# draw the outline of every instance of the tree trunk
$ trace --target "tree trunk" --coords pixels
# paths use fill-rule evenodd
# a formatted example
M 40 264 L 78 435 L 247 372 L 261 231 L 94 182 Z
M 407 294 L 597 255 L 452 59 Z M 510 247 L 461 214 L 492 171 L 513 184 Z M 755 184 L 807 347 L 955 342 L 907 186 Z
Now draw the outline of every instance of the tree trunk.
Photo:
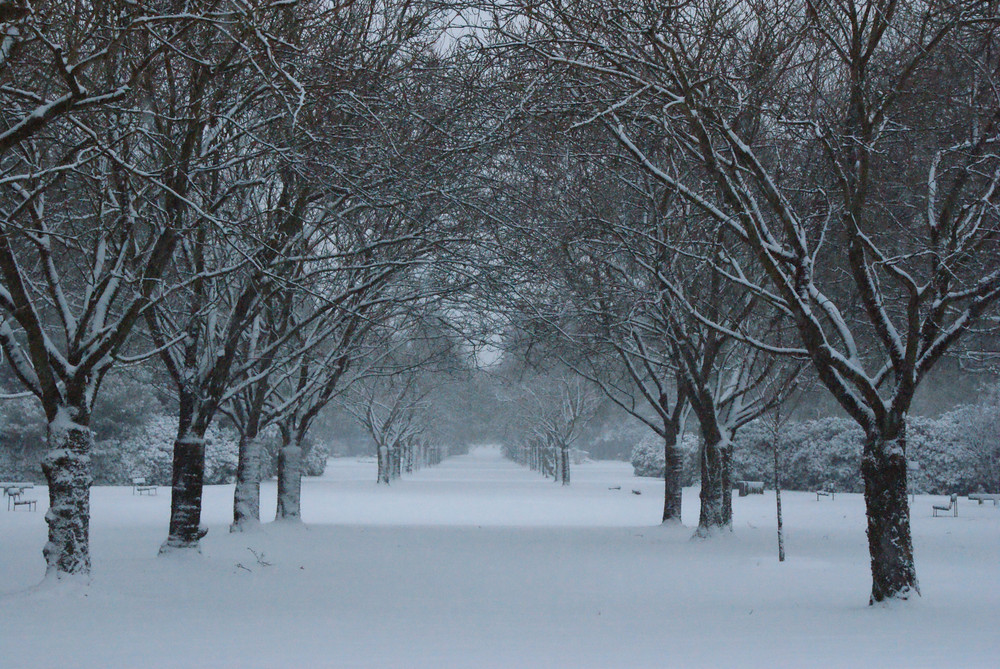
M 377 447 L 377 483 L 383 484 L 389 484 L 388 459 L 388 451 L 385 447 L 381 445 Z
M 887 438 L 884 434 L 869 435 L 866 439 L 862 461 L 868 527 L 867 531 L 873 581 L 870 603 L 893 599 L 908 599 L 911 593 L 919 594 L 919 586 L 916 577 L 910 528 L 906 478 L 905 431 L 900 426 L 897 436 Z
M 47 433 L 49 449 L 42 463 L 49 490 L 49 510 L 45 516 L 48 527 L 48 540 L 42 552 L 47 564 L 46 577 L 61 578 L 68 575 L 89 577 L 91 566 L 89 547 L 89 522 L 90 518 L 89 491 L 91 480 L 89 462 L 94 439 L 90 427 L 72 422 L 62 408 L 56 418 L 48 424 Z
M 560 447 L 561 471 L 561 481 L 562 485 L 566 486 L 570 485 L 570 455 L 568 446 L 564 445 Z
M 723 524 L 731 530 L 733 521 L 732 514 L 732 494 L 733 490 L 732 475 L 732 465 L 733 443 L 732 438 L 725 438 L 719 446 L 721 469 L 720 483 L 722 496 L 722 512 Z
M 401 465 L 402 451 L 400 445 L 391 449 L 391 462 L 392 466 L 391 475 L 394 480 L 401 478 Z
M 731 483 L 729 479 L 729 454 L 731 450 L 724 437 L 720 436 L 714 440 L 706 439 L 701 450 L 701 480 L 699 525 L 695 536 L 706 537 L 713 535 L 717 530 L 725 528 L 731 529 L 732 518 L 731 511 Z
M 200 520 L 205 462 L 205 440 L 203 435 L 190 432 L 186 436 L 180 437 L 174 442 L 173 452 L 171 508 L 168 536 L 165 542 L 161 545 L 160 555 L 176 549 L 198 549 L 200 540 L 208 531 L 200 525 Z
M 230 532 L 239 532 L 257 527 L 260 523 L 260 493 L 262 445 L 257 435 L 241 435 L 239 446 L 238 463 L 234 496 L 234 521 L 230 528 Z
M 683 455 L 679 446 L 677 430 L 668 427 L 665 432 L 664 443 L 665 470 L 664 475 L 664 503 L 662 523 L 681 523 L 682 501 L 682 487 Z
M 299 446 L 285 446 L 279 451 L 278 464 L 278 491 L 276 520 L 288 520 L 297 521 L 301 520 L 302 450 Z
M 776 499 L 777 532 L 778 546 L 778 552 L 779 562 L 785 561 L 785 551 L 783 529 L 783 521 L 781 499 L 781 487 L 780 474 L 779 453 L 780 449 L 777 435 L 773 447 L 774 473 L 774 483 Z
M 554 443 L 550 446 L 553 462 L 553 471 L 552 473 L 554 482 L 559 482 L 562 476 L 562 465 L 561 448 Z

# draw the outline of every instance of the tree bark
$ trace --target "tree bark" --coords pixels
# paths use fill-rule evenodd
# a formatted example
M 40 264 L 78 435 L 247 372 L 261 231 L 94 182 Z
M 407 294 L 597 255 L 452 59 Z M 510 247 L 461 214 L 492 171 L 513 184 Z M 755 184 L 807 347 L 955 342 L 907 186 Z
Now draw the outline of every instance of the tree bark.
M 254 528 L 260 524 L 260 493 L 262 445 L 257 435 L 241 435 L 234 495 L 234 521 L 230 528 L 230 532 L 238 532 Z
M 48 540 L 42 551 L 47 564 L 46 577 L 60 578 L 70 575 L 89 577 L 91 566 L 89 547 L 89 522 L 90 518 L 89 491 L 91 480 L 89 463 L 94 437 L 88 426 L 75 423 L 69 420 L 65 410 L 61 410 L 54 421 L 49 422 L 47 430 L 49 450 L 42 463 L 49 490 L 49 510 L 45 516 L 48 527 Z
M 167 540 L 161 545 L 160 554 L 168 553 L 176 549 L 198 549 L 200 540 L 208 531 L 200 525 L 205 459 L 205 440 L 203 435 L 192 432 L 174 441 L 173 454 L 171 504 L 171 512 Z
M 908 505 L 904 429 L 900 427 L 897 435 L 888 437 L 883 434 L 869 435 L 866 439 L 862 461 L 868 527 L 867 531 L 871 560 L 873 583 L 870 603 L 893 599 L 908 599 L 912 593 L 920 594 L 915 571 Z
M 706 439 L 701 450 L 701 480 L 699 525 L 695 536 L 704 537 L 711 536 L 721 529 L 731 529 L 732 520 L 731 507 L 731 484 L 729 470 L 730 449 L 726 439 L 720 436 L 715 439 Z
M 664 436 L 664 454 L 665 460 L 664 483 L 664 503 L 662 523 L 681 523 L 682 501 L 682 487 L 683 455 L 679 446 L 677 430 L 667 427 Z
M 278 491 L 276 520 L 282 520 L 301 521 L 302 451 L 299 446 L 285 446 L 279 451 L 278 464 Z
M 783 521 L 781 497 L 780 462 L 780 443 L 779 438 L 776 433 L 774 440 L 773 449 L 774 483 L 776 500 L 777 533 L 779 562 L 785 561 L 785 552 L 783 528 Z M 780 425 L 780 419 L 776 419 L 779 425 Z
M 399 446 L 397 446 L 390 449 L 390 462 L 391 466 L 390 475 L 393 480 L 400 478 L 401 474 L 401 450 Z
M 385 447 L 380 445 L 377 449 L 377 483 L 384 484 L 390 484 L 389 467 L 389 456 L 388 449 Z
M 732 475 L 732 464 L 733 442 L 730 438 L 725 438 L 719 446 L 721 469 L 720 481 L 722 500 L 722 512 L 723 524 L 730 529 L 732 528 L 732 494 L 733 490 Z
M 560 448 L 561 469 L 560 473 L 560 477 L 562 485 L 566 486 L 570 485 L 570 463 L 569 448 L 565 445 L 561 445 Z

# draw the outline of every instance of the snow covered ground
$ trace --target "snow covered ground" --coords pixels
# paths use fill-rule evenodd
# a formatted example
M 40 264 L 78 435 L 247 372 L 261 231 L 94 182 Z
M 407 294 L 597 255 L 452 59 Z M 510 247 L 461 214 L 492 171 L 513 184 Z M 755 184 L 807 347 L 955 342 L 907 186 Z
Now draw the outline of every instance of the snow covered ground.
M 862 498 L 847 494 L 817 502 L 813 493 L 787 493 L 784 498 L 788 561 L 777 563 L 773 493 L 734 499 L 734 535 L 706 541 L 689 540 L 697 518 L 697 490 L 685 490 L 685 528 L 660 528 L 661 481 L 633 478 L 628 464 L 599 462 L 575 467 L 568 490 L 500 458 L 498 451 L 482 448 L 384 488 L 374 485 L 374 464 L 332 459 L 325 477 L 305 481 L 303 500 L 304 528 L 269 525 L 250 535 L 229 535 L 233 486 L 206 487 L 204 522 L 211 527 L 200 556 L 156 558 L 168 522 L 169 490 L 156 497 L 134 497 L 129 488 L 95 488 L 92 495 L 93 584 L 89 587 L 34 588 L 43 575 L 45 489 L 35 489 L 38 513 L 0 511 L 0 667 L 574 667 L 963 667 L 1000 667 L 1000 508 L 960 503 L 960 517 L 931 518 L 931 505 L 945 498 L 918 496 L 911 512 L 923 598 L 895 607 L 867 607 L 869 581 Z M 275 490 L 272 482 L 262 491 L 266 516 L 274 509 Z

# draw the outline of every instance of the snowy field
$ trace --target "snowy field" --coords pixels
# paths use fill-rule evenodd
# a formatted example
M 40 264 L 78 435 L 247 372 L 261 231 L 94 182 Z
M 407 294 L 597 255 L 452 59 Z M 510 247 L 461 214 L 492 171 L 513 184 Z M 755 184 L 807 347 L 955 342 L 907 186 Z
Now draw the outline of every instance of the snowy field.
M 233 486 L 206 487 L 204 521 L 211 529 L 200 556 L 156 558 L 169 513 L 169 490 L 156 497 L 134 497 L 129 488 L 95 487 L 92 496 L 93 584 L 89 587 L 34 588 L 43 575 L 45 489 L 31 491 L 40 499 L 38 513 L 0 511 L 0 667 L 436 667 L 609 667 L 629 669 L 652 667 L 1000 667 L 1000 508 L 960 501 L 960 517 L 931 518 L 931 505 L 945 498 L 918 496 L 911 512 L 922 599 L 896 607 L 867 607 L 869 575 L 861 495 L 837 495 L 835 502 L 802 492 L 783 495 L 788 559 L 777 563 L 773 493 L 734 499 L 734 535 L 707 541 L 689 540 L 697 518 L 697 489 L 685 490 L 685 528 L 658 527 L 662 482 L 633 478 L 628 464 L 601 462 L 574 467 L 572 487 L 563 489 L 483 448 L 383 488 L 374 485 L 374 464 L 332 459 L 326 475 L 303 484 L 304 527 L 267 526 L 251 535 L 229 535 Z M 274 512 L 274 482 L 263 486 L 265 516 Z

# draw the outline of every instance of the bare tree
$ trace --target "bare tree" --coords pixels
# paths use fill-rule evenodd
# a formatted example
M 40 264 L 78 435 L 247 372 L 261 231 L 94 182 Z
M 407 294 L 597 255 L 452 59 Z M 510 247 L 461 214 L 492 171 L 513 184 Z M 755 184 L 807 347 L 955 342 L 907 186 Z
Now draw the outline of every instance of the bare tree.
M 206 16 L 196 4 L 186 14 L 161 13 L 127 1 L 90 4 L 58 3 L 4 3 L 0 57 L 5 114 L 11 114 L 0 139 L 3 187 L 0 226 L 0 305 L 6 313 L 0 329 L 0 344 L 19 381 L 40 400 L 47 418 L 49 453 L 43 465 L 50 486 L 49 539 L 44 550 L 50 576 L 89 575 L 89 453 L 94 439 L 89 427 L 92 406 L 105 376 L 117 360 L 137 320 L 165 292 L 167 267 L 175 247 L 187 230 L 178 220 L 151 216 L 151 193 L 170 188 L 169 177 L 150 169 L 148 157 L 157 144 L 146 131 L 148 115 L 139 85 L 170 58 L 185 59 L 193 25 L 216 35 L 218 15 Z
M 993 4 L 945 0 L 910 3 L 817 1 L 762 3 L 736 1 L 680 3 L 579 3 L 571 9 L 553 3 L 535 14 L 540 28 L 532 46 L 555 61 L 609 83 L 609 100 L 594 115 L 658 181 L 731 232 L 750 252 L 766 283 L 749 278 L 748 263 L 728 258 L 718 266 L 728 279 L 794 319 L 801 345 L 779 348 L 745 333 L 743 339 L 761 348 L 809 357 L 822 383 L 867 435 L 862 460 L 873 583 L 870 602 L 906 598 L 918 590 L 906 498 L 905 417 L 920 381 L 949 348 L 994 307 L 1000 295 L 997 243 L 996 97 L 993 82 L 996 24 Z M 650 125 L 667 134 L 684 159 L 663 163 L 647 152 L 638 137 Z M 952 120 L 949 132 L 937 132 L 935 123 L 942 115 Z

